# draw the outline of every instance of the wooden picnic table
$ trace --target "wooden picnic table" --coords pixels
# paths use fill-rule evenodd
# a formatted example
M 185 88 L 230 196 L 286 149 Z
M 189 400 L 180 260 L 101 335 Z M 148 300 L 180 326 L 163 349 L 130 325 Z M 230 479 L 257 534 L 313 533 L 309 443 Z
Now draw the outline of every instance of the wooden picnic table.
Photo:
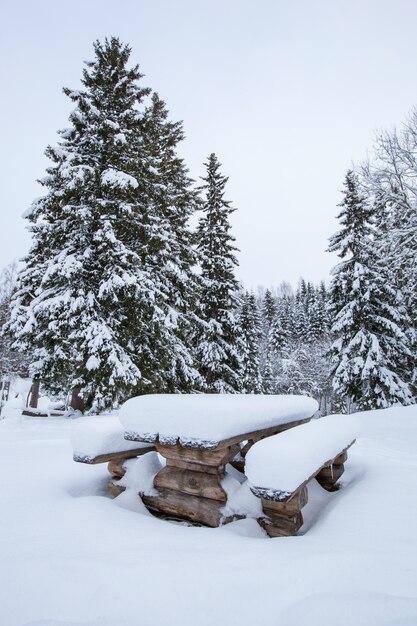
M 288 419 L 279 410 L 277 402 L 276 423 L 270 418 L 266 421 L 272 425 L 260 427 L 259 420 L 254 420 L 252 430 L 249 425 L 251 420 L 246 420 L 244 432 L 237 432 L 223 439 L 196 437 L 190 436 L 190 432 L 180 432 L 181 420 L 177 422 L 178 431 L 174 436 L 172 427 L 168 435 L 158 432 L 158 420 L 150 421 L 151 426 L 155 423 L 154 432 L 149 428 L 143 429 L 143 421 L 140 411 L 142 406 L 152 402 L 148 395 L 141 398 L 136 398 L 138 411 L 137 420 L 124 420 L 122 411 L 121 420 L 126 429 L 125 438 L 131 441 L 152 443 L 157 451 L 166 459 L 166 466 L 154 477 L 154 485 L 159 495 L 142 495 L 143 503 L 157 515 L 204 524 L 215 528 L 226 521 L 221 510 L 226 506 L 227 496 L 222 484 L 226 474 L 226 465 L 233 462 L 243 471 L 245 455 L 253 444 L 260 440 L 309 421 L 314 411 L 314 401 L 301 412 L 302 418 L 294 419 L 295 412 L 288 411 Z M 185 405 L 186 400 L 176 395 L 173 401 Z M 256 404 L 255 396 L 250 396 L 246 402 Z M 217 401 L 212 396 L 206 401 L 215 405 Z M 188 429 L 190 421 L 184 420 Z M 137 423 L 137 430 L 131 428 Z M 127 413 L 132 414 L 132 406 Z M 269 403 L 273 402 L 271 395 Z M 240 409 L 243 406 L 240 399 Z M 210 419 L 206 414 L 204 419 Z
M 344 415 L 334 415 L 310 421 L 318 404 L 310 398 L 291 396 L 201 396 L 143 396 L 129 400 L 122 409 L 120 419 L 110 416 L 90 419 L 81 423 L 72 434 L 73 457 L 76 462 L 91 464 L 107 462 L 111 478 L 108 487 L 111 494 L 118 497 L 126 488 L 134 489 L 150 511 L 159 516 L 214 527 L 248 516 L 256 518 L 270 537 L 295 535 L 303 524 L 302 509 L 308 501 L 307 483 L 315 479 L 326 491 L 334 491 L 343 472 L 348 449 L 356 439 L 357 427 L 354 420 Z M 233 504 L 233 482 L 249 488 L 261 505 L 249 502 Z M 154 452 L 164 456 L 167 465 L 162 468 Z M 142 477 L 147 476 L 140 487 L 137 483 L 137 468 Z M 246 474 L 246 478 L 235 473 L 228 464 Z M 129 467 L 136 468 L 130 476 Z

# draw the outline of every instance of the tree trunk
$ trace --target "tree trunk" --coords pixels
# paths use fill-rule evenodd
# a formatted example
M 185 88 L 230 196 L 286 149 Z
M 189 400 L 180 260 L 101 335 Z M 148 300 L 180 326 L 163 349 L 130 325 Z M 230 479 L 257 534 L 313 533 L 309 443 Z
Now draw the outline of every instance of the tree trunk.
M 70 403 L 71 408 L 75 410 L 79 410 L 80 412 L 84 413 L 84 401 L 82 397 L 80 395 L 80 388 L 75 386 L 72 390 L 71 402 Z
M 33 408 L 37 408 L 38 404 L 40 387 L 40 380 L 38 379 L 34 379 L 31 386 L 30 395 L 29 407 Z

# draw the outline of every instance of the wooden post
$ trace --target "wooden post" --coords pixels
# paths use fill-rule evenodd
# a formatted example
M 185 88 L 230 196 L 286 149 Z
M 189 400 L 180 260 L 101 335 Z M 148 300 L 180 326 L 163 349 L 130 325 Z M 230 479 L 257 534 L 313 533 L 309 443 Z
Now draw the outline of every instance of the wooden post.
M 30 392 L 30 396 L 29 407 L 32 408 L 37 408 L 38 406 L 39 395 L 40 389 L 40 382 L 39 378 L 34 378 L 36 379 L 33 379 L 31 388 Z
M 111 479 L 108 484 L 108 490 L 111 495 L 116 497 L 125 491 L 125 487 L 118 484 L 118 481 L 126 474 L 126 470 L 123 466 L 126 459 L 122 458 L 115 458 L 108 463 L 108 470 L 111 475 Z
M 154 485 L 160 495 L 154 496 L 142 496 L 145 505 L 152 511 L 159 515 L 176 519 L 181 519 L 213 527 L 219 526 L 224 519 L 221 510 L 226 504 L 227 496 L 222 486 L 221 482 L 225 475 L 225 466 L 239 451 L 238 445 L 232 445 L 214 450 L 184 448 L 178 444 L 171 446 L 156 443 L 156 449 L 167 461 L 166 466 L 155 476 Z
M 84 413 L 84 401 L 82 397 L 80 395 L 80 388 L 75 386 L 72 390 L 71 400 L 70 405 L 72 409 L 80 411 L 82 413 Z
M 334 491 L 338 488 L 336 484 L 339 479 L 344 472 L 344 463 L 343 462 L 339 463 L 334 463 L 321 469 L 319 473 L 316 475 L 316 479 L 319 484 L 328 491 Z M 340 455 L 340 459 L 345 460 L 347 455 L 344 452 L 345 456 Z
M 262 506 L 266 517 L 258 520 L 258 522 L 265 530 L 270 537 L 279 537 L 296 535 L 303 523 L 303 519 L 301 509 L 307 504 L 308 498 L 307 486 L 303 486 L 300 490 L 293 495 L 289 500 L 280 502 L 281 501 L 268 500 L 262 497 Z

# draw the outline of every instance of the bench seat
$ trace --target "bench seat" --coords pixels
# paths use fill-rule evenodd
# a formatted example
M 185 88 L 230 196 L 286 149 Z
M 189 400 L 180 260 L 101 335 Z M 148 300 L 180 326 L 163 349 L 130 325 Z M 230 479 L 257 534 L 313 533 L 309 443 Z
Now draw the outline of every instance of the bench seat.
M 270 536 L 286 536 L 296 534 L 303 523 L 301 511 L 308 499 L 307 484 L 315 477 L 322 487 L 329 491 L 335 490 L 337 482 L 343 473 L 348 449 L 355 441 L 358 428 L 356 419 L 346 415 L 333 415 L 314 420 L 254 444 L 246 455 L 246 472 L 252 493 L 261 498 L 265 517 L 260 521 Z
M 124 431 L 117 417 L 104 417 L 90 418 L 86 417 L 82 422 L 77 424 L 72 433 L 71 439 L 73 448 L 73 457 L 74 461 L 88 464 L 96 464 L 137 457 L 156 448 L 151 444 L 126 441 L 124 438 Z

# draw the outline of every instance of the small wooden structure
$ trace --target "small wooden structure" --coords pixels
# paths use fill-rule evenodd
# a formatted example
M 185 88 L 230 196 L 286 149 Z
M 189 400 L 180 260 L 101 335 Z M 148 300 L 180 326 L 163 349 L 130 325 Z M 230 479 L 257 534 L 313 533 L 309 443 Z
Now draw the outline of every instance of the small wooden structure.
M 124 433 L 124 438 L 131 442 L 141 442 L 141 447 L 122 450 L 122 432 L 117 443 L 118 451 L 99 454 L 93 457 L 75 455 L 74 460 L 91 464 L 107 462 L 110 475 L 109 491 L 117 497 L 125 488 L 121 480 L 126 472 L 125 461 L 156 450 L 167 462 L 153 477 L 153 492 L 138 493 L 149 510 L 157 516 L 215 527 L 231 521 L 239 516 L 227 517 L 227 503 L 228 497 L 223 485 L 227 470 L 227 464 L 231 464 L 241 472 L 245 472 L 245 460 L 248 453 L 272 439 L 279 441 L 285 431 L 296 433 L 307 425 L 311 417 L 284 420 L 281 414 L 276 424 L 263 428 L 256 428 L 216 441 L 200 440 L 195 438 L 136 432 L 131 429 Z M 271 537 L 295 535 L 303 523 L 301 511 L 308 499 L 307 483 L 315 478 L 326 490 L 333 490 L 344 469 L 344 463 L 347 457 L 346 449 L 354 442 L 350 440 L 347 445 L 330 458 L 323 457 L 318 465 L 301 480 L 290 492 L 270 485 L 262 486 L 250 482 L 252 492 L 262 500 L 263 515 L 257 520 Z M 263 462 L 269 463 L 268 455 Z

